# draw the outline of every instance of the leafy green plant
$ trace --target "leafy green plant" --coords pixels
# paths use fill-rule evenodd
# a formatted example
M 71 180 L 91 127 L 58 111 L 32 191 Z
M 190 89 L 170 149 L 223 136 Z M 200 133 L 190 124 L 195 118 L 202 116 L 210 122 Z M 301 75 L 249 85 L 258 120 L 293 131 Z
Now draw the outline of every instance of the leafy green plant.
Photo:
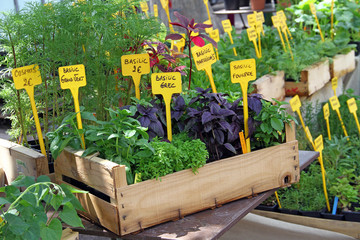
M 209 155 L 203 142 L 198 139 L 191 139 L 185 132 L 183 133 L 174 135 L 171 143 L 164 141 L 159 138 L 155 138 L 150 143 L 154 150 L 154 155 L 150 157 L 140 159 L 137 164 L 136 170 L 135 170 L 139 177 L 136 179 L 143 181 L 149 179 L 159 178 L 171 173 L 191 168 L 194 173 L 196 173 L 198 168 L 202 167 L 206 162 Z
M 263 107 L 258 115 L 254 117 L 254 121 L 255 120 L 260 122 L 259 126 L 255 130 L 254 136 L 256 140 L 255 145 L 262 148 L 271 146 L 279 144 L 284 141 L 285 137 L 285 123 L 290 124 L 291 121 L 296 121 L 294 117 L 287 113 L 285 109 L 280 106 L 284 105 L 289 103 L 285 102 L 281 102 L 274 99 L 272 100 L 275 101 L 276 105 L 274 105 L 270 102 L 261 100 Z
M 1 210 L 0 237 L 3 239 L 31 239 L 36 240 L 40 238 L 46 240 L 61 239 L 62 231 L 62 221 L 67 224 L 74 227 L 83 227 L 81 220 L 78 216 L 76 210 L 84 210 L 73 193 L 86 193 L 64 184 L 60 185 L 51 182 L 47 176 L 42 176 L 38 177 L 37 182 L 31 177 L 21 175 L 10 185 L 0 188 L 0 192 L 6 193 L 6 196 L 0 198 Z M 24 191 L 20 193 L 19 187 L 27 187 Z M 53 214 L 46 216 L 51 210 Z M 58 213 L 58 219 L 56 216 Z

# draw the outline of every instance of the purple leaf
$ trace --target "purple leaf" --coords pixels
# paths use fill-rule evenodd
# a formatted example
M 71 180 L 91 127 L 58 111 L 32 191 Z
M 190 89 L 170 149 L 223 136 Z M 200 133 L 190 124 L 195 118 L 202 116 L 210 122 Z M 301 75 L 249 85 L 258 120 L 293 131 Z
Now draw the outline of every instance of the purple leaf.
M 187 27 L 188 26 L 190 21 L 189 20 L 188 18 L 180 14 L 179 12 L 175 11 L 174 14 L 179 20 L 180 22 L 183 26 L 183 27 Z
M 151 122 L 149 126 L 149 130 L 150 128 L 157 136 L 162 137 L 164 136 L 164 131 L 162 126 L 160 122 L 161 121 L 157 121 L 155 122 Z
M 211 38 L 208 36 L 203 34 L 199 34 L 199 38 L 200 37 L 204 38 L 208 41 L 216 48 L 217 48 L 217 42 L 216 42 Z
M 210 24 L 196 23 L 198 24 L 195 24 L 194 28 L 205 29 L 205 28 L 209 28 L 213 26 L 212 24 L 208 25 Z
M 224 120 L 222 120 L 218 122 L 219 124 L 222 128 L 222 129 L 226 130 L 230 132 L 232 131 L 230 124 Z
M 171 40 L 179 40 L 183 38 L 183 36 L 179 34 L 175 33 L 173 34 L 168 34 L 165 39 L 166 40 L 170 39 Z
M 225 143 L 224 145 L 226 149 L 227 149 L 233 153 L 236 154 L 236 149 L 229 143 Z
M 190 25 L 192 28 L 195 22 L 195 19 L 193 19 L 195 18 L 191 19 L 189 24 L 187 25 Z
M 214 131 L 215 139 L 218 143 L 222 145 L 224 143 L 225 135 L 224 137 L 224 132 L 218 129 L 215 129 Z
M 140 122 L 141 126 L 145 127 L 149 127 L 149 126 L 151 122 L 149 118 L 147 117 L 141 117 L 137 120 Z
M 201 117 L 201 120 L 202 124 L 203 124 L 207 123 L 211 121 L 216 117 L 214 116 L 209 112 L 204 112 Z

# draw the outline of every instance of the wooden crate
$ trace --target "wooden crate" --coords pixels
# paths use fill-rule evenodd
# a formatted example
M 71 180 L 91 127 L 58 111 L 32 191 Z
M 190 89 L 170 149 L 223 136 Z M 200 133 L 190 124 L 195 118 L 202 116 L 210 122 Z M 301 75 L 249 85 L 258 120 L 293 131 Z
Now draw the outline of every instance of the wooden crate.
M 41 175 L 45 175 L 49 174 L 48 160 L 44 155 L 36 151 L 7 140 L 0 139 L 0 154 L 1 158 L 0 163 L 0 167 L 4 170 L 6 177 L 7 181 L 9 184 L 18 176 L 21 171 L 24 175 L 37 177 Z
M 327 60 L 312 65 L 305 69 L 301 73 L 301 77 L 299 82 L 289 81 L 285 81 L 285 90 L 286 96 L 291 97 L 296 95 L 303 96 L 309 96 L 324 87 L 326 83 L 330 81 L 329 61 Z
M 225 159 L 207 164 L 195 175 L 191 169 L 185 170 L 164 176 L 159 180 L 150 180 L 131 185 L 127 185 L 126 179 L 125 166 L 121 165 L 93 156 L 81 157 L 83 151 L 77 151 L 69 149 L 64 150 L 55 162 L 55 176 L 58 183 L 66 183 L 91 192 L 86 194 L 77 194 L 78 198 L 86 211 L 81 214 L 100 224 L 111 231 L 119 235 L 126 235 L 160 223 L 181 218 L 186 215 L 210 208 L 218 207 L 225 203 L 272 189 L 287 186 L 298 181 L 300 177 L 299 170 L 298 144 L 296 140 L 280 145 Z M 94 194 L 99 191 L 101 195 Z
M 252 83 L 252 86 L 256 89 L 254 89 L 253 93 L 257 93 L 262 95 L 264 99 L 271 101 L 274 98 L 282 102 L 285 98 L 285 84 L 284 71 L 278 71 L 277 70 L 276 75 L 268 74 L 263 76 Z
M 335 77 L 339 78 L 355 70 L 355 51 L 353 50 L 346 54 L 336 55 L 337 56 L 333 57 L 333 61 L 330 65 L 330 68 L 331 78 Z

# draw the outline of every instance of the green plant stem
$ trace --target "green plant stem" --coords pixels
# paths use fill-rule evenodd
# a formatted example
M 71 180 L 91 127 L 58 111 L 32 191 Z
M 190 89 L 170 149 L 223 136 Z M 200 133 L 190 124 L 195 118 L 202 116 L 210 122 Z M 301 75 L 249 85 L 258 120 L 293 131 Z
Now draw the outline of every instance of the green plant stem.
M 191 48 L 191 40 L 189 40 L 188 43 L 189 54 L 190 64 L 189 69 L 190 67 L 189 74 L 189 81 L 188 90 L 190 90 L 191 84 L 192 67 L 192 63 Z M 190 33 L 188 33 L 188 39 L 190 39 Z

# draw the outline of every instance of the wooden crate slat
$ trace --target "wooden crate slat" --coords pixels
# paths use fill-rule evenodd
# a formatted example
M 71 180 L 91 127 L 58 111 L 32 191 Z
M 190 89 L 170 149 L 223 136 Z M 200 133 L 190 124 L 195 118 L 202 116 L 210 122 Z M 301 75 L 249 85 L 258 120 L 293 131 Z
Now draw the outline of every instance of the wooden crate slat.
M 299 162 L 297 145 L 297 141 L 292 142 L 242 155 L 210 163 L 199 169 L 199 173 L 194 175 L 191 170 L 185 170 L 162 177 L 161 181 L 151 180 L 117 189 L 117 194 L 118 206 L 123 206 L 123 208 L 119 208 L 119 214 L 121 221 L 121 234 L 127 234 L 166 221 L 174 219 L 205 209 L 247 196 L 262 192 L 271 189 L 284 186 L 298 181 L 300 176 L 299 171 Z M 288 175 L 288 183 L 283 182 Z
M 264 99 L 270 101 L 274 98 L 282 102 L 285 98 L 285 82 L 284 75 L 285 75 L 284 71 L 278 71 L 277 70 L 276 75 L 268 74 L 264 76 L 263 76 L 252 83 L 255 89 L 252 93 L 257 93 L 262 95 Z
M 355 70 L 356 65 L 355 60 L 355 51 L 353 50 L 346 54 L 340 54 L 333 57 L 333 61 L 330 65 L 331 78 L 336 77 L 340 78 L 341 77 Z

